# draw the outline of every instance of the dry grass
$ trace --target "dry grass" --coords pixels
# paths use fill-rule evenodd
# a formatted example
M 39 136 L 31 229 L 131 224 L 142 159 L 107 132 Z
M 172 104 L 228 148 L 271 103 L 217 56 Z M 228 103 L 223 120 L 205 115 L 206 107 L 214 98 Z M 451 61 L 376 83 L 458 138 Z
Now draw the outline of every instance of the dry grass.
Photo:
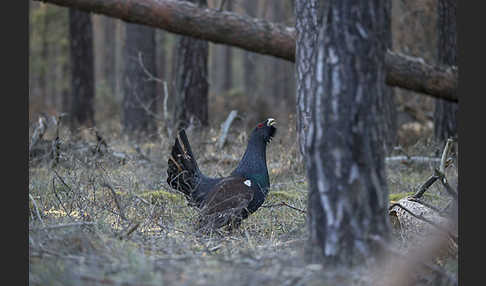
M 166 182 L 167 155 L 172 141 L 162 135 L 156 142 L 133 141 L 119 134 L 119 125 L 99 127 L 110 149 L 95 153 L 96 139 L 89 131 L 82 132 L 82 136 L 72 136 L 68 130 L 61 129 L 63 144 L 60 163 L 53 167 L 47 155 L 32 161 L 29 170 L 30 217 L 29 224 L 29 280 L 32 285 L 253 285 L 368 285 L 371 278 L 360 274 L 343 276 L 337 272 L 323 271 L 322 266 L 306 263 L 303 254 L 307 236 L 306 215 L 294 209 L 285 206 L 263 207 L 243 222 L 240 229 L 234 233 L 217 232 L 207 235 L 196 232 L 193 224 L 198 212 L 187 205 L 183 196 L 170 190 Z M 294 122 L 280 127 L 276 138 L 269 147 L 267 152 L 272 187 L 265 205 L 284 203 L 306 210 L 307 185 L 304 171 L 298 161 L 298 148 L 295 141 Z M 228 141 L 223 150 L 216 150 L 215 145 L 220 130 L 212 129 L 205 133 L 188 133 L 189 139 L 202 171 L 211 176 L 227 175 L 237 164 L 246 146 L 248 131 L 235 132 L 243 123 L 236 122 L 228 136 Z M 431 166 L 399 166 L 388 169 L 389 188 L 392 193 L 409 191 L 430 175 Z M 433 155 L 434 148 L 422 142 L 408 151 L 415 155 Z M 113 152 L 125 153 L 126 159 L 112 156 Z M 444 196 L 437 185 L 432 194 Z M 46 140 L 52 135 L 46 134 Z

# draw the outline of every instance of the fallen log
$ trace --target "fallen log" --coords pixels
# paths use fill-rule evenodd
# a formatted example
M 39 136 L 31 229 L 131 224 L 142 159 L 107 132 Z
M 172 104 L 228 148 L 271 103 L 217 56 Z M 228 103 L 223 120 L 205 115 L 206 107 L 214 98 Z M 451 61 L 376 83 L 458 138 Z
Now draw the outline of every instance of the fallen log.
M 253 52 L 273 56 L 290 61 L 295 62 L 296 38 L 296 29 L 261 19 L 252 18 L 232 12 L 209 8 L 202 8 L 185 1 L 163 0 L 35 0 L 104 15 L 123 20 L 127 22 L 141 24 L 165 30 L 174 33 L 241 48 Z M 451 67 L 427 64 L 422 60 L 388 51 L 385 58 L 386 73 L 386 84 L 422 93 L 454 102 L 458 102 L 458 96 L 456 92 L 458 84 L 458 71 L 456 67 Z

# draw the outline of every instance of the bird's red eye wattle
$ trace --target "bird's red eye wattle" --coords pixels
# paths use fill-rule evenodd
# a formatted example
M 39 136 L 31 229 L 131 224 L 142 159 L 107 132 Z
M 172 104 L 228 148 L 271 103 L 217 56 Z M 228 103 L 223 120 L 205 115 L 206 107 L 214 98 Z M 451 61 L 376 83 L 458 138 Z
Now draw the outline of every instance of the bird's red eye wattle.
M 257 126 L 259 128 L 261 128 L 265 125 L 263 123 L 259 123 Z

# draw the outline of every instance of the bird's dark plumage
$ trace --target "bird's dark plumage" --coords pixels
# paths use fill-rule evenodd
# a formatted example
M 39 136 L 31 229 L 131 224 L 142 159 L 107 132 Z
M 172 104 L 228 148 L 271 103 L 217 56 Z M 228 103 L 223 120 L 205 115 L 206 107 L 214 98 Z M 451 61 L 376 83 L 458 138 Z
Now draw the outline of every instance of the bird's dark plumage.
M 184 130 L 179 132 L 172 148 L 168 162 L 167 177 L 168 184 L 185 195 L 190 205 L 198 207 L 201 211 L 200 227 L 220 228 L 226 225 L 238 226 L 240 222 L 258 209 L 263 203 L 268 192 L 270 185 L 266 160 L 266 146 L 272 139 L 276 131 L 275 120 L 271 118 L 257 124 L 250 136 L 246 150 L 238 165 L 228 177 L 211 178 L 204 175 L 199 168 L 193 154 Z

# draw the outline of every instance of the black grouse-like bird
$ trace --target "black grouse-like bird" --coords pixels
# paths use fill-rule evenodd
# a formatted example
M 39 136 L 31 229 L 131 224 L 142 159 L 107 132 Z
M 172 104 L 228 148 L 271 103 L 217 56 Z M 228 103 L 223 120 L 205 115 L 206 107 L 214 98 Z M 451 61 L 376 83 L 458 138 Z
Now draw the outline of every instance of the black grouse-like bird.
M 184 130 L 179 131 L 168 160 L 167 179 L 168 184 L 185 195 L 190 205 L 198 207 L 201 211 L 199 223 L 199 228 L 208 228 L 215 229 L 228 225 L 232 228 L 236 228 L 240 225 L 241 221 L 257 210 L 263 203 L 269 190 L 270 184 L 266 160 L 266 146 L 272 139 L 276 131 L 275 120 L 270 118 L 256 125 L 250 136 L 246 150 L 236 169 L 227 177 L 212 178 L 205 175 L 199 169 Z

